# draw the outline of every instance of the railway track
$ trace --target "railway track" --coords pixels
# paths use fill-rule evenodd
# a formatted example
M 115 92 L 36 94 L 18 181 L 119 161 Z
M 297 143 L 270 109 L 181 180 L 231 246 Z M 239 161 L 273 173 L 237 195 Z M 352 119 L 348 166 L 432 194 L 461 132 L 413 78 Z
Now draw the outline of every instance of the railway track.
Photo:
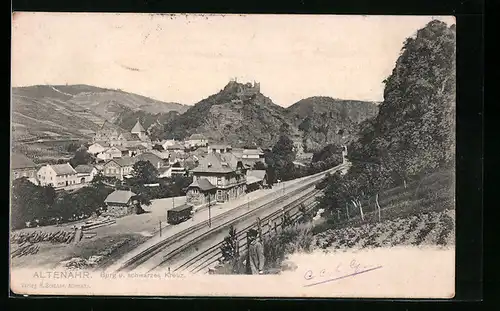
M 208 231 L 193 239 L 188 244 L 192 245 L 193 240 L 199 241 L 201 236 L 205 237 L 228 227 L 233 223 L 246 217 L 249 217 L 257 212 L 272 206 L 289 198 L 299 193 L 316 184 L 326 173 L 342 169 L 345 165 L 341 165 L 323 172 L 312 175 L 307 177 L 302 181 L 303 185 L 292 191 L 271 201 L 240 215 L 236 217 L 231 217 L 247 208 L 249 204 L 244 204 L 218 215 L 212 218 L 212 223 L 216 223 L 222 221 L 222 223 L 216 227 L 209 229 Z M 115 272 L 129 271 L 136 268 L 166 248 L 170 246 L 203 228 L 207 228 L 208 219 L 173 235 L 148 248 L 124 262 Z M 255 204 L 276 195 L 276 193 L 272 193 L 251 202 Z M 170 254 L 174 252 L 178 253 L 181 252 L 183 247 L 182 246 L 173 250 Z M 228 221 L 223 221 L 228 218 Z
M 219 262 L 219 261 L 222 256 L 220 249 L 224 241 L 221 241 L 199 254 L 185 261 L 172 270 L 175 272 L 182 272 L 187 271 L 190 273 L 198 273 Z M 302 212 L 298 209 L 301 205 L 317 196 L 322 191 L 314 189 L 305 196 L 298 199 L 288 204 L 282 210 L 280 209 L 261 219 L 261 224 L 271 222 L 276 223 L 277 220 L 282 220 L 282 214 L 293 212 L 289 216 L 292 223 L 297 221 L 301 216 Z M 240 254 L 246 252 L 246 232 L 250 229 L 256 227 L 255 221 L 253 224 L 246 226 L 237 232 Z M 316 204 L 316 201 L 306 205 L 306 213 L 313 209 Z M 264 235 L 268 234 L 274 229 L 266 225 L 268 231 L 261 232 Z M 169 254 L 167 258 L 175 257 L 175 254 Z M 155 267 L 149 271 L 152 271 L 159 267 Z M 283 225 L 280 222 L 278 226 Z

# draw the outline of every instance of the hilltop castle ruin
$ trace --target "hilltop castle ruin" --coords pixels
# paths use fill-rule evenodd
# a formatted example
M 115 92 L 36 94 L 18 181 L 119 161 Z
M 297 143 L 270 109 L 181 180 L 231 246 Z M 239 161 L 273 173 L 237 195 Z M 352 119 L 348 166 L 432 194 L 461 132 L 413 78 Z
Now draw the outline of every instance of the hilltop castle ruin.
M 241 99 L 248 99 L 260 93 L 260 83 L 255 81 L 252 83 L 239 84 L 236 78 L 231 78 L 233 79 L 230 79 L 229 85 L 234 84 L 236 84 L 238 88 L 237 91 L 237 96 Z

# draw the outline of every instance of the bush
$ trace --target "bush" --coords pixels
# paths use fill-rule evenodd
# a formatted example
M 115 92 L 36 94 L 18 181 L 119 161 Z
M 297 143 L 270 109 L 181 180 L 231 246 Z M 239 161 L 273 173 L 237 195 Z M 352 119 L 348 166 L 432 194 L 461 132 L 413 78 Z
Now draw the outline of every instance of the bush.
M 20 229 L 26 227 L 28 223 L 41 226 L 57 224 L 87 218 L 94 214 L 97 214 L 102 207 L 105 199 L 113 190 L 101 184 L 95 186 L 85 187 L 73 192 L 62 191 L 56 194 L 52 187 L 41 187 L 33 184 L 24 178 L 14 180 L 13 184 L 11 204 L 11 224 L 13 229 Z
M 310 252 L 313 240 L 312 230 L 310 224 L 300 224 L 286 227 L 277 234 L 269 236 L 263 239 L 265 261 L 265 269 L 279 268 L 286 255 L 296 252 Z

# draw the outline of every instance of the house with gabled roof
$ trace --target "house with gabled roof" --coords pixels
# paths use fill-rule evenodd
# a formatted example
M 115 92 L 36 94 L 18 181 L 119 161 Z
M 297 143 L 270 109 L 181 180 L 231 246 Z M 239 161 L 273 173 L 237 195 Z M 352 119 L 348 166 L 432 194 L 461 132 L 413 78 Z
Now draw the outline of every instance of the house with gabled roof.
M 88 147 L 87 152 L 93 155 L 96 155 L 102 152 L 103 152 L 110 147 L 110 144 L 106 142 L 102 141 L 96 141 Z
M 171 145 L 167 145 L 167 146 L 163 148 L 169 152 L 185 153 L 185 146 L 177 142 L 177 143 Z
M 248 170 L 247 172 L 246 181 L 247 187 L 247 191 L 252 191 L 263 188 L 267 187 L 267 177 L 266 170 Z
M 159 157 L 167 163 L 170 156 L 170 153 L 167 151 L 160 151 L 152 149 L 153 150 L 148 150 L 147 152 L 154 154 Z
M 180 166 L 172 166 L 168 165 L 170 166 L 165 166 L 161 167 L 158 171 L 159 173 L 158 177 L 161 178 L 170 178 L 176 175 L 184 175 L 186 174 L 186 170 L 184 167 Z
M 138 160 L 136 161 L 147 161 L 151 163 L 156 169 L 158 169 L 165 165 L 165 161 L 161 158 L 155 154 L 151 152 L 146 152 L 134 157 Z
M 117 147 L 119 146 L 113 146 L 100 153 L 96 156 L 98 160 L 105 161 L 115 158 L 119 158 L 122 157 L 122 151 Z
M 77 173 L 77 175 L 78 179 L 81 184 L 91 182 L 93 179 L 98 173 L 98 172 L 97 168 L 91 165 L 79 165 L 74 168 Z
M 11 176 L 12 180 L 19 178 L 25 177 L 34 184 L 38 184 L 37 179 L 37 165 L 30 159 L 22 154 L 18 153 L 13 153 L 11 157 L 10 165 L 11 171 Z
M 43 166 L 38 170 L 37 175 L 38 181 L 41 186 L 47 186 L 51 185 L 55 188 L 61 188 L 74 185 L 79 183 L 77 172 L 68 162 L 64 164 L 60 164 L 48 165 Z
M 229 145 L 223 144 L 211 144 L 207 146 L 207 153 L 226 153 L 231 151 L 232 149 L 233 148 Z
M 181 142 L 177 141 L 174 139 L 170 139 L 166 140 L 162 140 L 161 142 L 158 143 L 164 148 L 162 149 L 167 150 L 167 147 L 172 146 L 180 146 L 182 145 Z
M 184 142 L 190 147 L 206 147 L 208 143 L 208 141 L 206 137 L 204 135 L 200 134 L 193 134 Z
M 245 194 L 246 188 L 246 170 L 241 162 L 235 156 L 230 153 L 211 153 L 200 159 L 197 167 L 191 170 L 193 181 L 189 187 L 186 195 L 188 203 L 195 205 L 203 205 L 212 200 L 212 190 L 215 201 L 221 203 L 234 199 Z
M 133 165 L 139 160 L 135 157 L 130 157 L 126 157 L 116 158 L 108 161 L 103 165 L 102 174 L 108 177 L 114 177 L 120 180 L 124 180 L 124 179 L 129 177 L 133 170 Z
M 136 144 L 132 145 L 126 146 L 129 151 L 128 156 L 133 157 L 141 154 L 147 151 L 148 149 L 147 147 L 141 144 Z
M 244 159 L 263 159 L 264 157 L 264 153 L 261 148 L 257 148 L 253 149 L 243 149 L 241 157 Z
M 121 217 L 133 213 L 134 205 L 137 204 L 136 199 L 137 195 L 133 192 L 129 190 L 116 190 L 107 196 L 104 202 L 107 206 L 107 210 L 106 214 L 112 215 L 116 217 Z
M 119 132 L 116 126 L 107 121 L 105 121 L 100 128 L 95 134 L 93 138 L 93 142 L 101 141 L 105 141 L 107 142 L 117 140 L 118 137 L 120 133 Z

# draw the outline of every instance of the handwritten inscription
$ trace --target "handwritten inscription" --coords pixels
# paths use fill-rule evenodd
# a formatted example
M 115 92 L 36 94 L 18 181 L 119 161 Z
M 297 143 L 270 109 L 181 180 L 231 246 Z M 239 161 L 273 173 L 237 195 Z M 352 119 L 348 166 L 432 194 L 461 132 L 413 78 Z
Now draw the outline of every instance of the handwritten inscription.
M 366 273 L 378 269 L 382 268 L 382 266 L 366 265 L 360 263 L 353 259 L 348 264 L 342 263 L 335 265 L 332 268 L 316 270 L 307 270 L 304 275 L 304 279 L 311 282 L 305 285 L 305 287 L 317 285 L 342 279 L 355 276 L 359 274 Z

